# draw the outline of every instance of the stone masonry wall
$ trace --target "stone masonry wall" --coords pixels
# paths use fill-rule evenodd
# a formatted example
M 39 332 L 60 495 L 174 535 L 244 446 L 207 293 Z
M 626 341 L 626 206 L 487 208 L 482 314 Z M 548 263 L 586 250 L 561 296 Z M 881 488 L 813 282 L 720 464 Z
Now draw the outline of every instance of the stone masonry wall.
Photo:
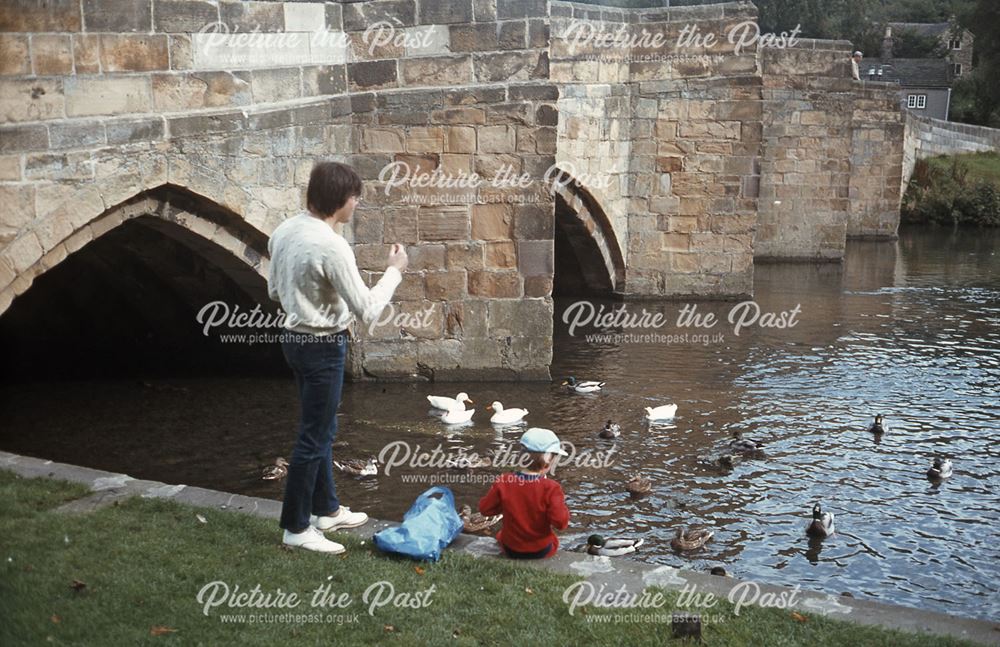
M 977 152 L 1000 151 L 1000 129 L 951 122 L 920 116 L 908 111 L 905 116 L 905 131 L 903 147 L 904 160 L 902 178 L 903 190 L 912 174 L 916 160 L 939 155 L 948 155 Z
M 355 375 L 526 379 L 547 377 L 551 357 L 552 195 L 488 186 L 455 192 L 398 186 L 386 192 L 379 173 L 389 162 L 406 162 L 413 169 L 477 172 L 489 180 L 507 168 L 537 176 L 555 160 L 557 90 L 548 82 L 547 5 L 543 2 L 458 0 L 446 3 L 387 0 L 351 4 L 149 0 L 15 1 L 0 9 L 0 197 L 5 207 L 0 222 L 0 314 L 41 273 L 120 222 L 163 204 L 143 197 L 151 191 L 196 194 L 205 208 L 231 214 L 225 227 L 203 213 L 160 214 L 218 244 L 262 277 L 268 269 L 260 244 L 280 222 L 301 209 L 309 170 L 317 158 L 348 161 L 366 178 L 366 197 L 346 235 L 355 241 L 359 264 L 368 281 L 378 280 L 389 242 L 406 243 L 412 261 L 393 303 L 395 314 L 421 314 L 419 326 L 392 322 L 362 336 L 350 364 Z M 366 29 L 381 20 L 391 21 L 398 39 L 377 45 L 365 40 Z M 255 28 L 270 38 L 263 46 L 239 40 Z M 223 24 L 229 35 L 203 34 L 206 25 Z

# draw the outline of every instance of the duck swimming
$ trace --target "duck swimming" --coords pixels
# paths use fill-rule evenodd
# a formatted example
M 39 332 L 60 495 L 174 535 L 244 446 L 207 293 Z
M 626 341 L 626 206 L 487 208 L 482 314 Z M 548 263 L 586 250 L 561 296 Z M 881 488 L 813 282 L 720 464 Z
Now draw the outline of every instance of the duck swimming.
M 688 529 L 684 527 L 679 527 L 676 531 L 675 537 L 671 541 L 671 547 L 676 551 L 682 552 L 695 550 L 704 546 L 707 542 L 711 540 L 714 534 L 712 531 L 705 529 Z
M 630 495 L 637 497 L 645 495 L 652 491 L 652 483 L 650 479 L 645 478 L 638 474 L 637 474 L 626 483 L 626 488 Z
M 600 535 L 594 534 L 588 537 L 587 544 L 587 553 L 592 555 L 607 556 L 619 556 L 628 554 L 637 551 L 635 550 L 645 542 L 642 538 L 635 539 L 623 538 L 605 538 Z
M 883 423 L 883 416 L 879 414 L 875 416 L 874 421 L 869 428 L 869 432 L 878 435 L 884 434 L 888 427 Z
M 818 503 L 814 505 L 812 513 L 812 520 L 806 530 L 806 534 L 812 537 L 820 538 L 824 538 L 834 534 L 835 530 L 833 513 L 827 512 L 823 513 Z
M 278 480 L 284 478 L 287 474 L 289 463 L 282 457 L 277 457 L 273 465 L 267 466 L 262 470 L 262 480 Z
M 615 439 L 621 437 L 621 430 L 620 426 L 609 419 L 604 427 L 599 434 L 599 437 L 606 439 Z
M 463 505 L 459 516 L 462 519 L 465 532 L 470 533 L 483 532 L 502 520 L 503 514 L 489 516 L 485 516 L 478 512 L 473 513 L 470 505 Z
M 441 421 L 447 424 L 460 424 L 470 421 L 476 409 L 471 409 L 467 410 L 463 408 L 456 408 L 448 411 L 441 416 Z
M 760 453 L 763 447 L 763 443 L 743 437 L 742 432 L 737 430 L 732 433 L 732 440 L 729 445 L 730 450 L 734 453 L 743 455 Z
M 658 421 L 670 419 L 674 417 L 678 408 L 676 404 L 669 404 L 656 407 L 646 407 L 645 410 L 647 419 L 651 421 Z
M 444 411 L 450 411 L 457 408 L 464 410 L 466 404 L 473 404 L 467 393 L 461 392 L 454 398 L 428 395 L 427 399 L 433 408 Z
M 948 478 L 952 475 L 953 471 L 952 461 L 938 457 L 934 459 L 933 464 L 926 472 L 927 478 L 933 481 L 940 481 Z
M 490 407 L 495 412 L 490 420 L 492 424 L 510 425 L 522 422 L 525 417 L 529 412 L 525 409 L 521 408 L 513 408 L 505 409 L 499 401 L 494 401 Z
M 339 470 L 348 474 L 359 477 L 365 477 L 374 476 L 378 474 L 377 460 L 373 456 L 366 461 L 358 459 L 354 459 L 341 462 L 333 461 L 333 466 Z
M 565 379 L 562 384 L 563 386 L 567 386 L 570 391 L 581 394 L 594 393 L 600 391 L 607 382 L 591 381 L 577 381 L 575 377 L 570 376 Z

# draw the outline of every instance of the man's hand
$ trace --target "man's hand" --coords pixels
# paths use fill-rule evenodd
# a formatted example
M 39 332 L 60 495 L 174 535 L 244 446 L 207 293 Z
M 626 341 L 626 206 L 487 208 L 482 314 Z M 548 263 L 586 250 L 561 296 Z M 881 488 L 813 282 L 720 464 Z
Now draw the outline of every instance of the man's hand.
M 404 247 L 400 244 L 393 244 L 388 255 L 388 267 L 394 267 L 401 273 L 408 267 L 408 257 Z

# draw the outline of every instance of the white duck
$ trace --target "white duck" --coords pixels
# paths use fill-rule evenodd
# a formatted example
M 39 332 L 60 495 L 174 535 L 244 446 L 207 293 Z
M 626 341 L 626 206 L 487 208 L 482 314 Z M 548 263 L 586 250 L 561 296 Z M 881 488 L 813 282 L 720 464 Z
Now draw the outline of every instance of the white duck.
M 444 413 L 441 417 L 441 421 L 447 424 L 462 424 L 470 421 L 476 409 L 465 410 L 464 406 L 461 408 L 454 408 Z
M 490 419 L 491 423 L 505 425 L 515 424 L 521 422 L 529 412 L 525 409 L 519 408 L 509 408 L 505 409 L 499 401 L 494 401 L 490 408 L 495 412 Z
M 465 403 L 473 404 L 467 393 L 461 392 L 454 398 L 428 395 L 427 399 L 433 408 L 444 411 L 450 411 L 456 408 L 460 410 L 465 409 Z
M 805 533 L 811 537 L 824 538 L 834 534 L 835 530 L 833 513 L 827 512 L 823 513 L 818 503 L 814 505 L 812 513 L 812 520 Z
M 657 421 L 670 419 L 674 417 L 678 408 L 676 404 L 671 404 L 654 407 L 646 407 L 645 410 L 647 419 L 651 421 Z

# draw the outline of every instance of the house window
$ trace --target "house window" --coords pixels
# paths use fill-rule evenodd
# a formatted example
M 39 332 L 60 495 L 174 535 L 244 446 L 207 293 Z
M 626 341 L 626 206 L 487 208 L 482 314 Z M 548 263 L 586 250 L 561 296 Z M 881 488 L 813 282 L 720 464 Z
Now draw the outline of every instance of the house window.
M 907 96 L 907 108 L 912 109 L 926 109 L 926 95 L 920 95 L 912 94 Z
M 952 67 L 952 72 L 954 76 L 958 77 L 962 76 L 962 64 L 953 64 Z
M 949 43 L 949 48 L 952 50 L 961 50 L 961 39 L 951 39 Z

